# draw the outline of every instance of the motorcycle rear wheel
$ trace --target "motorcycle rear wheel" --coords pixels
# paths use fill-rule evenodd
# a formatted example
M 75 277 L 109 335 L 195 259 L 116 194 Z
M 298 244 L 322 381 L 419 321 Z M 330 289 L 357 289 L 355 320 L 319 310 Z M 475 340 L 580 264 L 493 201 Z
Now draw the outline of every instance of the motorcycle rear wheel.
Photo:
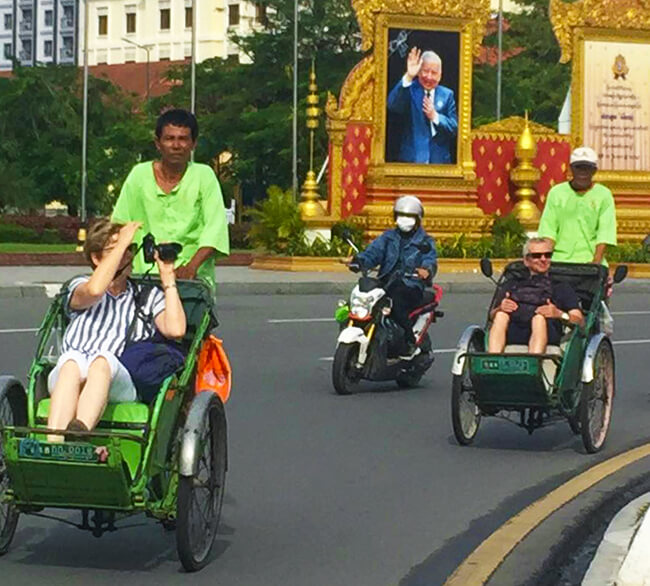
M 355 365 L 358 359 L 359 349 L 359 344 L 340 343 L 337 347 L 334 358 L 332 373 L 332 380 L 336 393 L 340 395 L 349 395 L 353 393 L 358 386 L 359 377 L 356 373 Z

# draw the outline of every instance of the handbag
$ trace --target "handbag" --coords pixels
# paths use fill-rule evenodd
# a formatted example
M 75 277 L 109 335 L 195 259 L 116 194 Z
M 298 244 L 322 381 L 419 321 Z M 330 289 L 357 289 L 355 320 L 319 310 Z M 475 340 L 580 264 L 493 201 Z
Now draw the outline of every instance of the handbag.
M 152 402 L 157 395 L 164 380 L 173 374 L 184 365 L 185 356 L 176 343 L 155 339 L 136 342 L 127 346 L 119 358 L 129 373 L 136 389 L 139 399 L 146 403 Z

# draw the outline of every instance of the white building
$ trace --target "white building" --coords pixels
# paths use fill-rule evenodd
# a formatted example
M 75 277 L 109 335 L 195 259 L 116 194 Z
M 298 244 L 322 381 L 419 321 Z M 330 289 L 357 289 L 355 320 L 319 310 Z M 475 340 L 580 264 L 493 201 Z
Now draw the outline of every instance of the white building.
M 155 61 L 176 61 L 188 59 L 191 54 L 193 0 L 87 0 L 89 15 L 89 38 L 88 59 L 89 65 Z M 244 34 L 264 24 L 266 17 L 264 6 L 257 4 L 232 0 L 197 0 L 196 60 L 200 62 L 208 58 L 238 56 L 244 61 L 244 56 L 239 54 L 238 48 L 228 40 L 230 33 Z M 79 63 L 83 62 L 83 45 L 78 54 Z
M 0 0 L 0 70 L 12 69 L 14 59 L 26 66 L 42 63 L 74 64 L 78 48 L 78 10 L 79 0 Z

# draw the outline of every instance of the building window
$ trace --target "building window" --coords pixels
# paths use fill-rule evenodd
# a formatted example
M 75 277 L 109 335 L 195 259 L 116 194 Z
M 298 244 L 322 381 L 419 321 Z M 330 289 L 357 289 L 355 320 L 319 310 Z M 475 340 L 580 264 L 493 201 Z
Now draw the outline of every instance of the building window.
M 132 12 L 133 13 L 127 13 L 126 16 L 126 33 L 135 33 L 136 31 L 136 13 Z
M 170 30 L 170 8 L 164 8 L 160 10 L 160 30 Z
M 262 26 L 266 26 L 268 22 L 267 18 L 267 14 L 266 10 L 267 8 L 265 4 L 257 3 L 255 5 L 255 21 Z
M 107 35 L 108 29 L 108 16 L 106 15 L 99 15 L 98 18 L 98 35 L 103 36 Z
M 73 48 L 74 46 L 73 41 L 73 37 L 65 36 L 64 35 L 63 39 L 63 45 L 60 49 L 60 55 L 63 60 L 69 59 L 73 59 Z
M 4 58 L 8 60 L 13 58 L 12 57 L 12 44 L 10 43 L 5 43 L 4 46 L 4 50 L 3 55 L 4 53 Z
M 240 19 L 240 8 L 239 4 L 230 4 L 228 7 L 228 22 L 229 26 L 235 26 L 239 25 Z
M 67 6 L 67 5 L 63 7 L 63 15 L 61 19 L 61 28 L 72 28 L 74 25 L 74 10 L 72 6 Z
M 192 7 L 185 7 L 185 28 L 190 28 L 192 27 L 193 19 L 193 11 Z
M 5 14 L 4 17 L 4 30 L 8 30 L 12 29 L 13 23 L 13 21 L 12 14 Z
M 53 11 L 51 10 L 46 10 L 44 13 L 44 26 L 49 27 L 53 26 Z
M 50 40 L 45 40 L 44 43 L 44 56 L 47 57 L 52 57 L 53 51 L 53 42 Z
M 22 61 L 30 61 L 32 58 L 32 44 L 31 40 L 22 40 L 22 49 L 19 56 Z
M 20 31 L 32 31 L 32 9 L 24 9 L 22 12 L 22 21 L 20 24 Z

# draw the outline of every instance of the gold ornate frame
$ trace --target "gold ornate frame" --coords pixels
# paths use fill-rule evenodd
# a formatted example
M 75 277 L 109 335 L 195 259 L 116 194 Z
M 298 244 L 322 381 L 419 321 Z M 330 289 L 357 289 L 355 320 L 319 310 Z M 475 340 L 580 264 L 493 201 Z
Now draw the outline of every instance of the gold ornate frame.
M 575 30 L 574 36 L 572 77 L 571 86 L 571 129 L 572 143 L 577 146 L 583 143 L 584 118 L 583 101 L 585 58 L 585 43 L 592 41 L 612 42 L 628 44 L 637 43 L 647 45 L 650 53 L 650 31 L 626 31 L 622 33 L 613 29 L 602 29 L 580 28 Z M 650 186 L 650 169 L 643 171 L 621 171 L 607 170 L 599 171 L 597 179 L 610 184 L 628 183 L 630 187 L 639 185 Z
M 470 18 L 462 19 L 380 13 L 376 17 L 374 50 L 375 79 L 373 117 L 373 142 L 370 174 L 375 179 L 392 176 L 455 179 L 459 181 L 471 181 L 475 179 L 474 164 L 471 151 L 471 110 L 473 47 L 473 31 L 477 22 Z M 386 108 L 388 73 L 387 46 L 389 29 L 404 28 L 431 31 L 455 32 L 459 34 L 459 66 L 457 106 L 458 117 L 457 160 L 455 164 L 421 164 L 385 162 L 387 112 Z
M 576 146 L 582 144 L 584 120 L 583 105 L 585 41 L 599 41 L 629 43 L 646 43 L 650 45 L 650 0 L 579 0 L 575 2 L 567 2 L 563 0 L 550 0 L 550 17 L 554 32 L 562 51 L 560 62 L 565 63 L 573 60 L 571 87 L 571 108 L 572 114 L 571 133 L 572 143 Z M 646 171 L 602 171 L 597 174 L 597 180 L 605 182 L 619 191 L 637 192 L 650 189 L 650 170 Z

